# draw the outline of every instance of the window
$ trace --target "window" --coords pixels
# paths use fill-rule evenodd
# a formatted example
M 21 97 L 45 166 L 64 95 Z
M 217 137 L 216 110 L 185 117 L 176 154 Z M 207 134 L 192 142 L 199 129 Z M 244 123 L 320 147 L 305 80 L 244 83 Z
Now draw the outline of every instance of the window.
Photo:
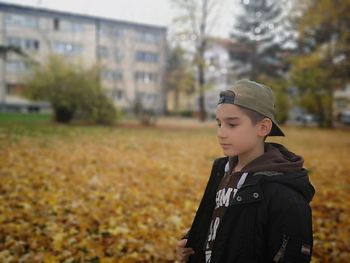
M 104 24 L 100 25 L 96 25 L 99 26 L 98 31 L 99 36 L 102 37 L 108 37 L 113 38 L 117 40 L 122 38 L 124 34 L 123 30 L 119 28 L 115 27 L 112 25 L 107 25 Z
M 38 18 L 33 16 L 20 15 L 14 14 L 6 14 L 5 21 L 6 26 L 16 26 L 32 28 L 37 28 L 38 26 Z
M 122 99 L 123 95 L 123 91 L 121 90 L 117 90 L 117 99 Z
M 156 73 L 150 72 L 139 71 L 135 72 L 135 79 L 137 82 L 141 82 L 147 84 L 153 82 L 157 82 L 158 78 L 158 74 Z
M 146 32 L 141 31 L 137 31 L 136 34 L 136 40 L 140 42 L 150 43 L 154 44 L 159 43 L 160 39 L 160 36 L 157 34 Z
M 77 33 L 85 32 L 84 31 L 85 29 L 84 24 L 80 23 L 72 23 L 71 26 L 71 31 Z
M 34 50 L 39 50 L 39 41 L 34 40 L 36 41 L 33 42 L 34 48 Z
M 85 28 L 85 25 L 82 23 L 74 21 L 63 21 L 58 18 L 54 18 L 53 21 L 53 27 L 54 31 L 66 31 L 70 32 L 79 33 L 84 32 Z
M 123 75 L 121 71 L 117 70 L 116 71 L 110 70 L 103 70 L 101 73 L 102 80 L 103 79 L 109 81 L 119 81 L 123 79 Z
M 7 83 L 6 86 L 6 94 L 9 95 L 19 95 L 23 94 L 24 89 L 24 85 L 18 84 L 11 84 Z
M 60 30 L 60 20 L 58 18 L 54 18 L 53 23 L 53 27 L 55 31 L 56 31 Z
M 29 69 L 27 65 L 24 61 L 16 60 L 11 60 L 6 62 L 6 72 L 11 73 L 27 73 Z
M 7 45 L 17 47 L 22 47 L 22 42 L 20 38 L 10 37 L 8 38 L 7 39 Z
M 53 42 L 52 47 L 53 47 L 53 51 L 59 54 L 78 54 L 82 53 L 83 50 L 82 45 L 78 44 L 71 43 L 65 42 Z
M 112 94 L 113 98 L 117 100 L 121 100 L 123 97 L 123 91 L 118 89 L 117 90 L 113 90 Z
M 39 50 L 39 41 L 34 39 L 24 39 L 16 37 L 8 37 L 7 40 L 7 44 L 10 46 L 16 47 L 20 48 L 24 50 L 30 50 L 35 51 Z
M 108 56 L 108 48 L 104 46 L 99 46 L 98 49 L 98 57 L 101 58 L 107 58 Z
M 98 33 L 99 37 L 107 36 L 109 31 L 107 27 L 102 25 L 102 27 L 101 25 L 98 29 Z
M 159 59 L 159 58 L 158 54 L 153 52 L 137 51 L 135 57 L 136 61 L 142 62 L 157 63 Z
M 154 93 L 139 92 L 140 99 L 143 99 L 141 100 L 147 103 L 152 103 L 156 102 L 157 98 L 158 100 L 158 95 Z
M 123 59 L 123 55 L 121 51 L 119 50 L 115 50 L 115 61 L 118 62 L 122 61 Z
M 115 29 L 114 32 L 114 37 L 117 39 L 121 39 L 123 36 L 123 31 L 120 29 Z

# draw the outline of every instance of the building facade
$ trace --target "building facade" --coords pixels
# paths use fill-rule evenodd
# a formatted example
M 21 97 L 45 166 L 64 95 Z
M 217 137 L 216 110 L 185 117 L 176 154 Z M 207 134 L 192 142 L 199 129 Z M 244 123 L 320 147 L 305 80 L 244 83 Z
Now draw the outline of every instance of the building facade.
M 344 89 L 334 91 L 333 106 L 333 118 L 336 122 L 350 125 L 350 84 L 347 84 Z
M 211 37 L 208 40 L 206 50 L 204 54 L 205 66 L 205 87 L 204 92 L 205 110 L 209 118 L 215 118 L 216 112 L 216 107 L 218 102 L 220 91 L 228 89 L 236 79 L 236 77 L 232 69 L 234 64 L 230 59 L 229 53 L 231 46 L 235 44 L 229 39 Z M 185 92 L 179 92 L 178 97 L 178 105 L 177 110 L 181 112 L 193 112 L 195 116 L 199 114 L 199 102 L 198 83 L 193 93 L 189 94 Z M 175 93 L 171 90 L 168 94 L 168 111 L 175 111 Z M 194 77 L 197 78 L 198 76 L 196 67 L 194 67 Z
M 218 102 L 220 90 L 221 91 L 228 89 L 233 83 L 237 79 L 232 69 L 233 67 L 233 63 L 230 59 L 229 53 L 230 49 L 234 44 L 233 40 L 228 39 L 218 38 L 210 38 L 208 41 L 208 47 L 205 53 L 205 60 L 207 66 L 205 76 L 206 74 L 206 81 L 208 88 L 205 92 L 204 96 L 205 98 L 205 105 L 206 111 L 209 117 L 215 118 L 216 112 L 216 107 Z
M 143 108 L 161 113 L 164 111 L 165 99 L 163 84 L 163 78 L 166 60 L 166 28 L 91 16 L 17 5 L 0 3 L 0 45 L 4 47 L 18 47 L 27 54 L 38 62 L 43 64 L 50 54 L 62 55 L 65 59 L 88 66 L 101 65 L 101 80 L 106 93 L 112 100 L 114 104 L 125 111 L 132 111 L 135 104 L 140 104 Z M 38 107 L 45 107 L 45 103 L 36 103 L 27 101 L 20 96 L 21 92 L 25 87 L 25 78 L 30 72 L 30 68 L 22 56 L 10 53 L 0 58 L 0 105 L 3 110 L 29 110 Z

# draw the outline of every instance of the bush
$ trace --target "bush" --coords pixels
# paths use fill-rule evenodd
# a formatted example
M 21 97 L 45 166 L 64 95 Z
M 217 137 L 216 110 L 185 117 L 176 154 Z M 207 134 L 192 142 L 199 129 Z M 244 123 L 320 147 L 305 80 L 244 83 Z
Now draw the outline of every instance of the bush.
M 73 110 L 69 109 L 70 108 L 63 105 L 60 105 L 56 107 L 55 112 L 55 120 L 58 122 L 64 123 L 68 123 L 73 117 Z
M 100 124 L 112 124 L 117 118 L 117 112 L 115 108 L 112 103 L 108 100 L 106 96 L 101 95 L 100 93 L 95 102 L 95 104 L 93 104 L 94 110 L 93 120 L 97 123 Z
M 53 56 L 48 59 L 47 65 L 37 66 L 34 70 L 34 74 L 28 80 L 28 88 L 25 93 L 30 99 L 39 100 L 46 100 L 50 102 L 53 109 L 56 122 L 69 123 L 74 119 L 92 122 L 100 124 L 111 124 L 116 121 L 117 111 L 113 104 L 108 98 L 104 92 L 100 82 L 100 71 L 96 66 L 89 69 L 85 69 L 80 66 L 67 63 L 60 57 Z
M 179 112 L 179 113 L 181 117 L 185 117 L 189 118 L 193 116 L 193 112 L 190 110 L 183 110 Z

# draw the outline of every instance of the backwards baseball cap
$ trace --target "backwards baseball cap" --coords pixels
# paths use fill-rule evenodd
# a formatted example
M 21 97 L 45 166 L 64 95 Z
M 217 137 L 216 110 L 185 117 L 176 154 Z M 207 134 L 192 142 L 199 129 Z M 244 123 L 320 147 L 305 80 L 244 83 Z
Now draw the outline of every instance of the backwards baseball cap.
M 240 106 L 259 113 L 266 117 L 270 118 L 272 122 L 272 129 L 268 136 L 285 136 L 280 127 L 279 127 L 275 118 L 275 105 L 273 93 L 271 88 L 259 83 L 245 79 L 243 79 L 234 83 L 234 85 L 227 90 L 220 92 L 220 98 L 218 104 L 224 103 L 228 103 Z M 227 91 L 230 91 L 229 95 L 227 95 Z

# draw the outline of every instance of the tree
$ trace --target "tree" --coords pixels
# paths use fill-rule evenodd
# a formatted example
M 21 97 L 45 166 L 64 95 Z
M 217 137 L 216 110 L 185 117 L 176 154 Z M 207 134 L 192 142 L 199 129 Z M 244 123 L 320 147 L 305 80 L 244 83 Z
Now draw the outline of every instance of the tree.
M 298 87 L 300 95 L 299 96 L 299 104 L 309 112 L 317 115 L 319 120 L 319 127 L 328 127 L 330 126 L 332 102 L 332 95 L 330 87 L 332 86 L 331 74 L 328 68 L 323 65 L 323 58 L 318 54 L 309 54 L 311 55 L 306 55 L 296 58 L 293 62 L 293 67 L 291 73 L 293 83 Z
M 6 59 L 8 54 L 10 53 L 14 53 L 18 55 L 23 57 L 27 57 L 27 54 L 22 51 L 19 47 L 9 46 L 0 45 L 0 58 L 2 59 Z
M 208 29 L 209 25 L 214 23 L 215 17 L 218 13 L 218 9 L 222 0 L 172 0 L 179 13 L 179 15 L 174 21 L 178 28 L 178 35 L 183 38 L 190 39 L 194 51 L 193 56 L 193 61 L 196 68 L 199 97 L 199 114 L 201 122 L 206 120 L 205 101 L 204 97 L 205 85 L 205 62 L 204 55 L 207 48 L 208 35 L 209 31 Z
M 28 80 L 28 87 L 25 94 L 31 99 L 38 100 L 46 100 L 50 102 L 53 109 L 56 121 L 64 123 L 68 123 L 74 118 L 88 121 L 92 121 L 101 124 L 110 124 L 114 122 L 116 118 L 116 110 L 111 102 L 104 93 L 99 81 L 100 71 L 95 66 L 87 70 L 80 66 L 67 63 L 61 57 L 51 56 L 46 65 L 35 67 L 33 75 Z
M 287 71 L 288 65 L 285 57 L 293 46 L 293 37 L 291 23 L 288 21 L 286 13 L 290 9 L 289 0 L 280 1 L 278 0 L 261 0 L 255 1 L 241 0 L 242 13 L 237 18 L 231 37 L 236 44 L 231 50 L 230 57 L 236 65 L 234 69 L 239 77 L 245 77 L 254 80 L 258 80 L 259 76 L 263 75 L 275 77 L 280 77 Z
M 343 87 L 348 81 L 350 74 L 350 35 L 349 31 L 350 23 L 350 1 L 313 0 L 309 0 L 299 22 L 299 47 L 300 55 L 293 60 L 292 79 L 299 89 L 301 94 L 301 104 L 310 111 L 318 114 L 319 118 L 319 126 L 331 127 L 333 118 L 332 107 L 333 94 L 335 89 Z
M 168 56 L 166 72 L 165 77 L 165 82 L 167 93 L 172 91 L 174 94 L 174 110 L 178 112 L 180 101 L 180 94 L 184 93 L 188 96 L 194 92 L 195 82 L 193 75 L 188 66 L 188 62 L 185 58 L 185 51 L 179 46 L 175 46 L 177 47 L 171 49 Z

